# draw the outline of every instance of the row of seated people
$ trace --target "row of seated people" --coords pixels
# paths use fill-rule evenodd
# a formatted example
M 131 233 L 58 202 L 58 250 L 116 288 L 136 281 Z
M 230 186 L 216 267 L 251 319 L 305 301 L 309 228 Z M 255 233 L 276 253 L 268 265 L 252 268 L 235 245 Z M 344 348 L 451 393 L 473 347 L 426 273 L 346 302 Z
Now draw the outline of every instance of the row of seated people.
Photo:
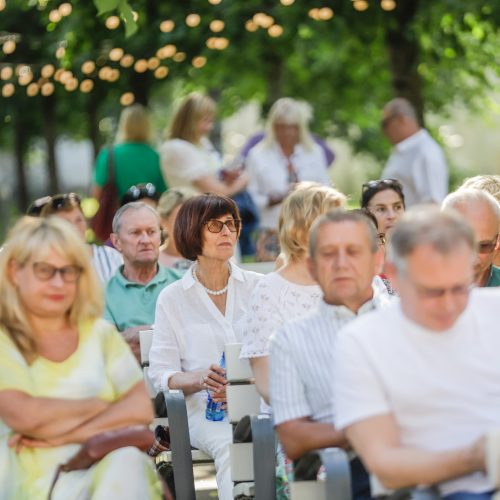
M 481 234 L 470 217 L 478 244 L 464 214 L 427 209 L 407 213 L 391 231 L 386 266 L 384 247 L 374 222 L 364 214 L 340 211 L 346 198 L 335 189 L 309 183 L 299 185 L 285 201 L 280 218 L 280 240 L 286 264 L 266 277 L 241 269 L 231 262 L 240 229 L 238 210 L 230 198 L 202 194 L 185 202 L 178 212 L 173 233 L 178 251 L 194 265 L 181 277 L 162 280 L 164 269 L 157 264 L 160 244 L 160 227 L 157 212 L 140 202 L 126 205 L 116 213 L 112 240 L 125 262 L 106 287 L 106 318 L 141 317 L 152 303 L 153 316 L 135 325 L 136 331 L 154 323 L 149 373 L 156 390 L 179 389 L 186 395 L 191 442 L 214 458 L 220 499 L 233 498 L 227 458 L 231 432 L 230 424 L 205 419 L 207 390 L 216 403 L 225 404 L 226 379 L 219 362 L 225 343 L 244 338 L 243 357 L 251 358 L 260 392 L 271 405 L 276 428 L 285 453 L 279 452 L 284 479 L 279 485 L 286 497 L 287 460 L 313 449 L 329 446 L 354 447 L 359 457 L 352 460 L 353 492 L 357 498 L 371 496 L 364 464 L 389 487 L 438 483 L 477 472 L 457 485 L 445 482 L 444 492 L 468 491 L 484 493 L 494 489 L 483 474 L 485 458 L 482 435 L 497 422 L 495 345 L 493 311 L 498 295 L 494 292 L 470 292 L 470 284 L 489 284 L 496 271 L 491 262 L 498 246 L 499 204 L 483 191 L 465 189 L 451 195 L 444 206 L 467 207 L 483 225 Z M 72 226 L 56 217 L 23 219 L 14 227 L 0 254 L 0 271 L 3 275 L 0 309 L 2 356 L 0 383 L 0 415 L 4 428 L 1 452 L 9 466 L 3 469 L 6 498 L 45 498 L 55 467 L 69 458 L 88 437 L 106 430 L 150 422 L 153 413 L 136 364 L 121 336 L 104 321 L 101 290 L 90 264 L 89 251 Z M 124 498 L 144 498 L 162 494 L 149 465 L 132 449 L 126 448 L 134 473 L 126 474 L 112 454 L 88 471 L 65 475 L 57 484 L 53 498 L 72 498 L 78 491 L 93 492 L 103 487 L 102 499 L 120 481 Z M 401 297 L 392 302 L 387 284 L 379 276 L 382 272 Z M 478 280 L 487 257 L 488 282 Z M 134 348 L 137 342 L 132 332 L 125 337 Z

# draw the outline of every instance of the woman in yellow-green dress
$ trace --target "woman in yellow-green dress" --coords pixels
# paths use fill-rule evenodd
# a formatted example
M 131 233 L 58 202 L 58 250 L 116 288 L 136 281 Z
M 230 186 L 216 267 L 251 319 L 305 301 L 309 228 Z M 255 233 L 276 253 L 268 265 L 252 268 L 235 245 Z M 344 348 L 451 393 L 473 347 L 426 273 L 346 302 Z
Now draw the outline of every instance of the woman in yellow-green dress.
M 152 419 L 152 410 L 139 367 L 125 342 L 111 325 L 100 319 L 103 305 L 102 293 L 98 279 L 93 271 L 85 244 L 70 224 L 61 218 L 38 219 L 27 217 L 20 220 L 11 231 L 0 253 L 0 465 L 0 500 L 45 500 L 57 466 L 72 457 L 89 437 L 104 431 L 135 425 L 147 425 Z M 161 499 L 160 487 L 153 468 L 146 455 L 131 446 L 113 452 L 89 469 L 63 474 L 57 483 L 52 499 Z

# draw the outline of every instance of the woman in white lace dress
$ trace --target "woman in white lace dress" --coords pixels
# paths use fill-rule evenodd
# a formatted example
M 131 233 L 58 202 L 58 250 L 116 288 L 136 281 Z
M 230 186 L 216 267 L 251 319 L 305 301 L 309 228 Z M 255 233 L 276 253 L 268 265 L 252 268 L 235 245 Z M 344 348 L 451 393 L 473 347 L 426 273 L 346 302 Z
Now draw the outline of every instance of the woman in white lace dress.
M 319 302 L 322 296 L 320 288 L 310 275 L 307 266 L 307 250 L 309 229 L 316 218 L 331 209 L 343 207 L 347 198 L 334 188 L 311 182 L 301 182 L 284 201 L 279 220 L 279 233 L 280 245 L 285 258 L 285 265 L 278 270 L 267 275 L 256 285 L 251 297 L 249 311 L 237 327 L 243 338 L 242 358 L 249 358 L 255 378 L 258 391 L 268 403 L 268 348 L 270 336 L 286 321 L 304 316 L 313 310 Z

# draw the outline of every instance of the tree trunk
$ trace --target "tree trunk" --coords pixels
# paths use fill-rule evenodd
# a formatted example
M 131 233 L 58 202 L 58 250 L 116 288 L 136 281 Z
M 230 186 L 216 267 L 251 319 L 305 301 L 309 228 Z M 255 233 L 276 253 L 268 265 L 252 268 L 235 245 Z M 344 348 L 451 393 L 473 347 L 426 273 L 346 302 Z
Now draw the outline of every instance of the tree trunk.
M 23 122 L 19 115 L 15 117 L 14 134 L 15 169 L 16 172 L 17 188 L 15 197 L 20 212 L 24 214 L 30 202 L 28 190 L 24 159 L 27 149 L 28 143 L 28 139 Z
M 417 69 L 419 61 L 419 45 L 416 33 L 413 28 L 413 24 L 418 8 L 419 0 L 399 0 L 396 8 L 394 12 L 394 24 L 386 31 L 386 44 L 389 52 L 393 91 L 396 97 L 403 97 L 409 100 L 415 107 L 420 124 L 424 125 L 423 110 L 423 101 L 421 83 L 421 79 Z
M 49 184 L 49 194 L 52 195 L 60 192 L 60 187 L 55 150 L 57 135 L 57 122 L 55 110 L 56 104 L 55 95 L 44 97 L 43 102 L 44 134 L 47 150 L 47 169 Z

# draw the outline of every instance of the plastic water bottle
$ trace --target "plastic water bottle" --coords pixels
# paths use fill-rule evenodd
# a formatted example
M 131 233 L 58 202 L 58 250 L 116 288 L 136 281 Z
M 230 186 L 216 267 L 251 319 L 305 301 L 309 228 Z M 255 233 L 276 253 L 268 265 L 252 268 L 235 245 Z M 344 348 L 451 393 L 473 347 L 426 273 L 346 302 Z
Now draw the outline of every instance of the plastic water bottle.
M 210 391 L 207 390 L 208 398 L 207 396 L 206 415 L 206 419 L 212 421 L 221 421 L 225 418 L 226 410 L 222 409 L 222 402 L 214 402 L 211 396 Z M 225 369 L 225 355 L 223 351 L 220 363 L 220 367 Z

